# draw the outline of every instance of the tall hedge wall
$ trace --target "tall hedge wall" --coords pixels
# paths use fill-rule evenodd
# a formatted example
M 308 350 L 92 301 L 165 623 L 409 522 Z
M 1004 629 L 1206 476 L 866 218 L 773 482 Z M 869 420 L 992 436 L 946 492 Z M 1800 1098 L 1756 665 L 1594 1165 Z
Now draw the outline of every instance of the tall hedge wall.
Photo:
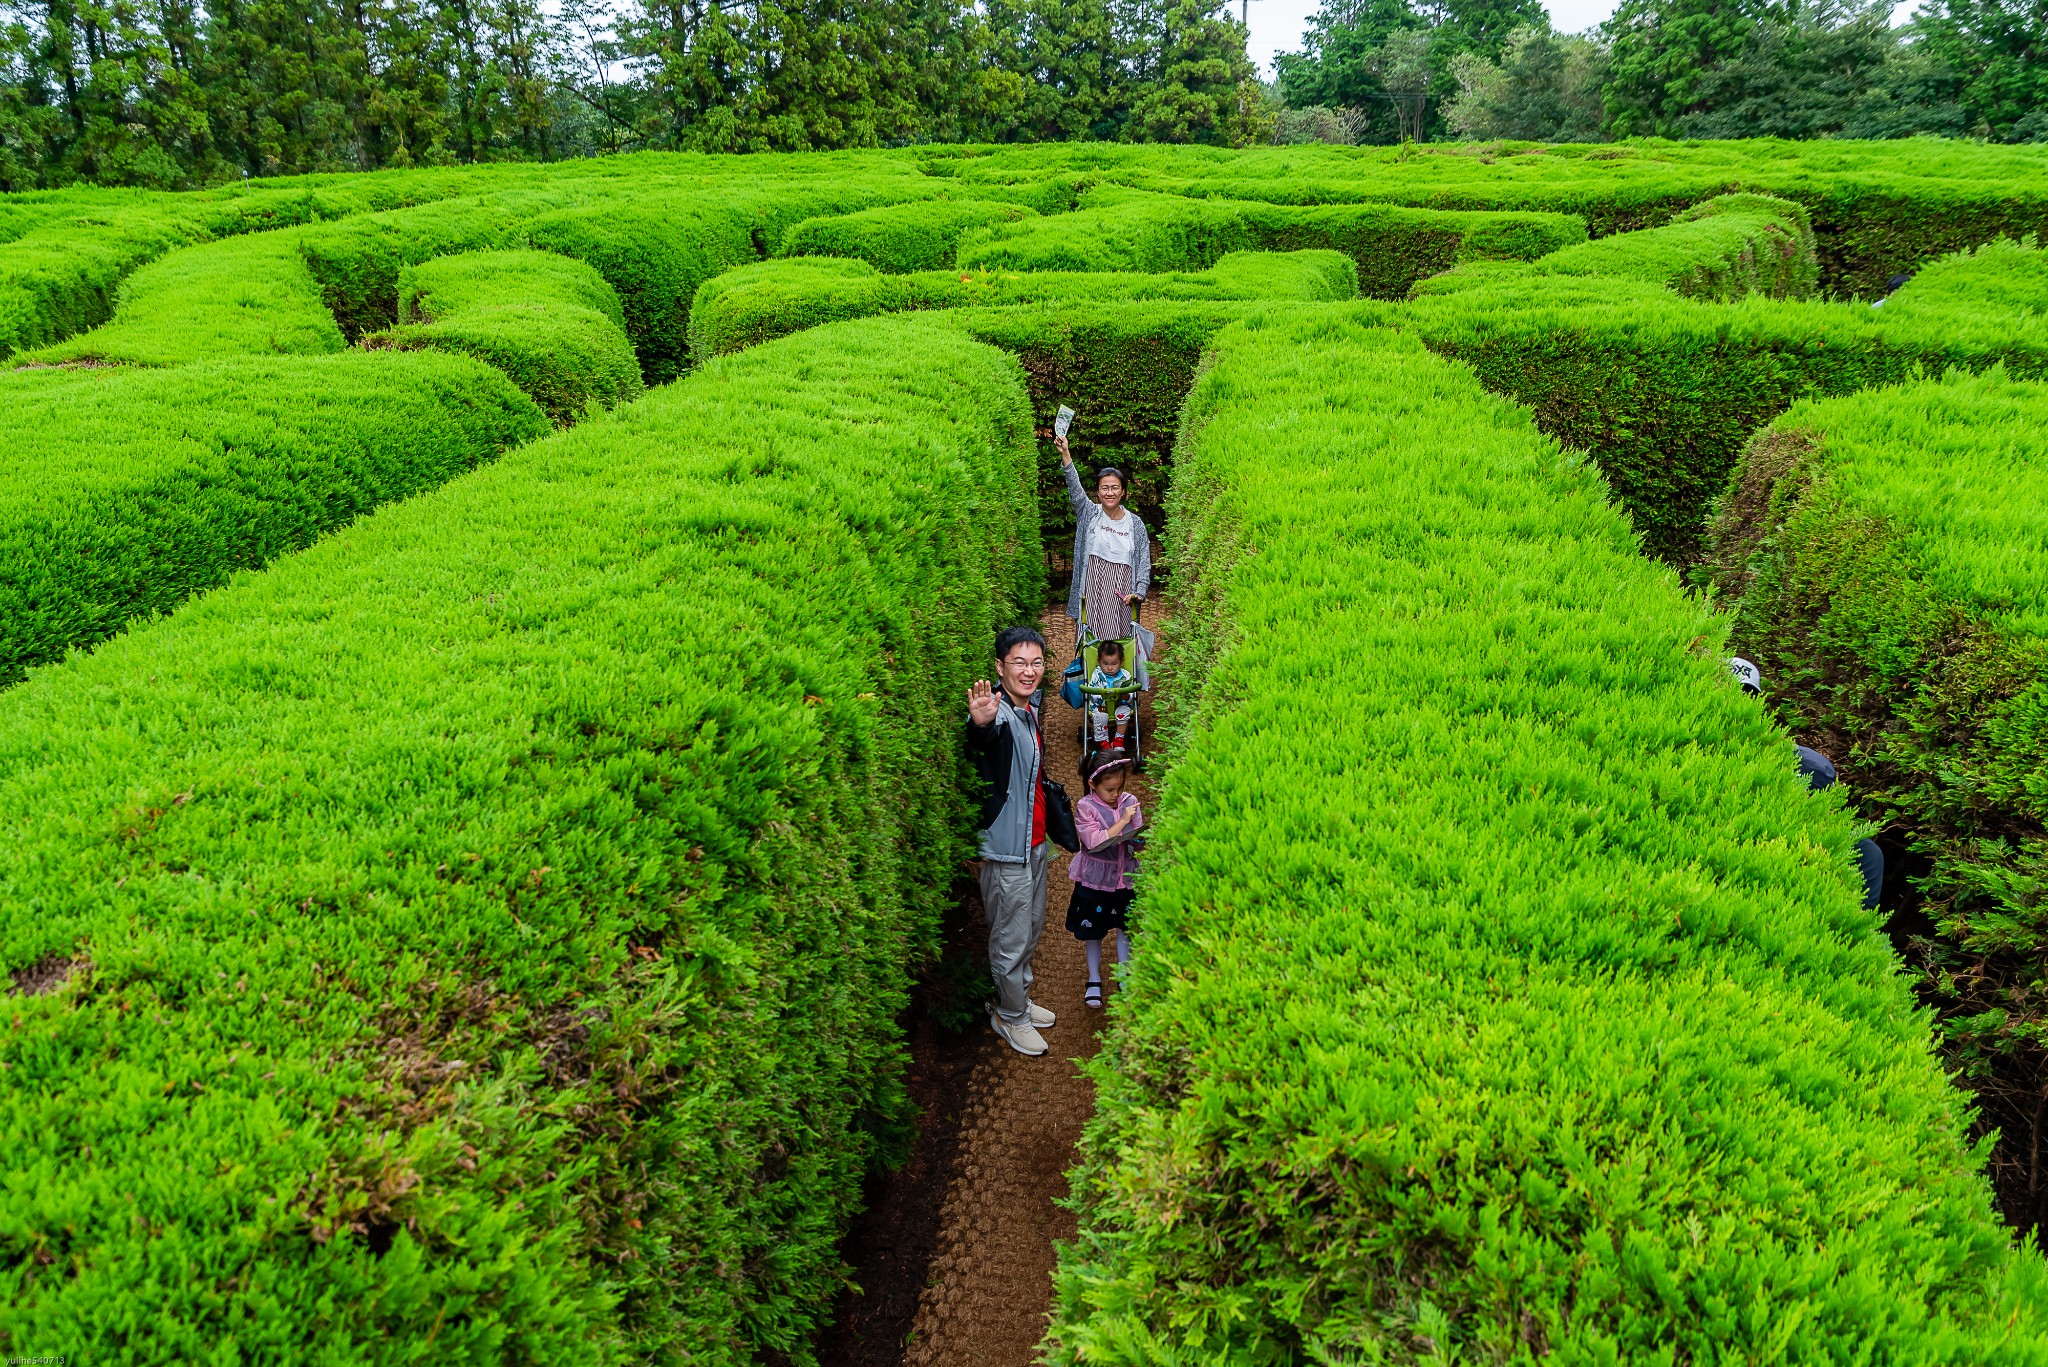
M 467 358 L 432 356 L 357 355 L 248 359 L 162 370 L 79 375 L 62 385 L 19 384 L 26 376 L 0 376 L 0 450 L 6 451 L 8 477 L 0 487 L 0 685 L 105 639 L 131 622 L 169 612 L 190 597 L 308 543 L 376 506 L 435 486 L 546 430 L 541 413 L 501 373 Z
M 344 336 L 308 266 L 296 233 L 286 230 L 242 236 L 173 251 L 138 269 L 122 283 L 114 316 L 107 324 L 73 335 L 62 342 L 16 354 L 15 365 L 124 364 L 167 366 L 239 355 L 330 353 L 345 348 Z
M 1106 272 L 923 272 L 887 277 L 862 261 L 805 258 L 738 267 L 705 282 L 692 304 L 690 330 L 692 356 L 699 361 L 830 321 L 907 310 L 1002 307 L 1031 304 L 1092 306 L 1111 302 L 1206 301 L 1266 299 L 1338 300 L 1356 297 L 1356 271 L 1349 257 L 1325 250 L 1281 253 L 1233 252 L 1206 270 L 1150 274 Z
M 956 255 L 959 267 L 1004 271 L 1157 272 L 1202 270 L 1237 251 L 1325 249 L 1343 250 L 1358 262 L 1360 291 L 1373 297 L 1402 298 L 1417 279 L 1449 268 L 1460 260 L 1491 258 L 1532 259 L 1586 237 L 1584 221 L 1569 215 L 1460 213 L 1370 205 L 1315 208 L 1138 193 L 1110 186 L 1084 194 L 1073 213 L 971 230 L 961 237 Z
M 925 200 L 861 211 L 851 214 L 807 219 L 786 230 L 776 254 L 786 257 L 820 256 L 858 259 L 889 275 L 953 267 L 958 239 L 966 230 L 1037 217 L 1035 211 L 1020 203 L 978 200 Z
M 1889 276 L 1959 249 L 2048 229 L 2048 150 L 1917 139 L 1885 142 L 1805 142 L 1763 139 L 1678 143 L 1646 139 L 1590 146 L 1503 143 L 1412 148 L 1274 147 L 1231 152 L 1220 149 L 1058 145 L 991 149 L 925 149 L 919 153 L 933 170 L 958 182 L 958 192 L 986 193 L 987 185 L 1035 180 L 1055 166 L 1123 185 L 1182 195 L 1295 204 L 1383 203 L 1450 210 L 1533 210 L 1583 215 L 1595 237 L 1661 226 L 1685 208 L 1722 193 L 1759 192 L 1796 200 L 1811 214 L 1823 291 L 1868 299 L 1882 293 Z
M 1893 863 L 1895 903 L 1922 901 L 1913 956 L 1942 1012 L 1951 1066 L 1977 1081 L 1991 1122 L 2006 1130 L 2007 1191 L 2035 1196 L 2010 1202 L 2016 1224 L 2037 1224 L 2048 1211 L 2038 1160 L 2039 1096 L 2048 1076 L 2040 883 L 2048 864 L 2048 442 L 2048 385 L 2011 380 L 1998 370 L 1797 405 L 1749 443 L 1709 532 L 1703 577 L 1722 593 L 1733 614 L 1733 647 L 1762 666 L 1773 711 L 1790 730 L 1829 753 L 1860 807 L 1918 859 Z
M 636 397 L 642 388 L 639 364 L 624 328 L 622 310 L 615 292 L 592 267 L 551 253 L 525 250 L 462 253 L 407 267 L 400 279 L 399 324 L 365 340 L 365 345 L 405 350 L 434 349 L 470 355 L 503 371 L 559 425 L 568 425 L 593 412 Z
M 798 1361 L 842 1277 L 836 1243 L 885 1120 L 903 1111 L 893 1017 L 963 847 L 948 724 L 996 626 L 1037 590 L 1029 417 L 1014 360 L 926 323 L 875 319 L 764 346 L 378 516 L 0 697 L 0 792 L 10 813 L 0 871 L 0 933 L 9 965 L 40 964 L 61 987 L 10 1001 L 15 1023 L 0 1044 L 0 1116 L 28 1182 L 0 1195 L 0 1336 L 44 1352 L 92 1358 L 413 1361 Z
M 1725 305 L 1688 300 L 1649 283 L 1616 277 L 1491 279 L 1447 297 L 1424 296 L 1405 308 L 1362 306 L 1373 318 L 1419 332 L 1433 349 L 1471 364 L 1489 388 L 1531 407 L 1544 431 L 1593 455 L 1655 555 L 1681 565 L 1697 557 L 1703 523 L 1747 437 L 1802 397 L 1844 393 L 1952 368 L 1979 370 L 2001 361 L 2017 376 L 2048 371 L 2048 326 L 2043 320 L 1966 308 L 1914 315 L 1859 304 L 1777 301 L 1754 296 Z
M 1095 1075 L 1100 1100 L 1079 1175 L 1080 1237 L 1061 1257 L 1049 1357 L 1054 1363 L 1476 1361 L 2042 1362 L 2048 1355 L 2040 1255 L 2010 1250 L 1963 1130 L 1964 1112 L 1855 884 L 1850 814 L 1804 787 L 1789 743 L 1725 675 L 1714 620 L 1639 552 L 1597 478 L 1461 368 L 1330 308 L 1254 316 L 1224 331 L 1187 404 L 1173 499 L 1181 720 L 1143 897 L 1140 951 Z

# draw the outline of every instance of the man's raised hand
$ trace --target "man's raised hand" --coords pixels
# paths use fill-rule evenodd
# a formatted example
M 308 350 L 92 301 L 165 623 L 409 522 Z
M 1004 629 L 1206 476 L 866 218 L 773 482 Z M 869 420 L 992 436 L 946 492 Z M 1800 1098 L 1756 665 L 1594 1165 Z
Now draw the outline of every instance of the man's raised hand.
M 987 726 L 993 723 L 997 714 L 996 700 L 990 684 L 985 680 L 977 680 L 968 691 L 968 708 L 970 720 L 975 726 Z

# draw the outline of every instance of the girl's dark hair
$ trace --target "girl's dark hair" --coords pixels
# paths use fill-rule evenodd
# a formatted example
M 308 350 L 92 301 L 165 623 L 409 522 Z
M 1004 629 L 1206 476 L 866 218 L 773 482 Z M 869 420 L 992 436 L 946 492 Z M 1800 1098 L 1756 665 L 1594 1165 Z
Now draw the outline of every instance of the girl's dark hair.
M 1123 654 L 1123 647 L 1121 641 L 1112 639 L 1098 642 L 1098 660 L 1105 653 L 1112 654 L 1121 661 Z
M 1103 479 L 1109 477 L 1115 477 L 1123 487 L 1128 488 L 1129 481 L 1120 469 L 1113 466 L 1103 467 L 1097 471 L 1096 480 L 1098 487 Z
M 1102 771 L 1112 766 L 1127 766 L 1130 762 L 1124 755 L 1105 750 L 1098 750 L 1088 755 L 1083 761 L 1080 768 L 1084 782 L 1092 788 L 1097 775 Z

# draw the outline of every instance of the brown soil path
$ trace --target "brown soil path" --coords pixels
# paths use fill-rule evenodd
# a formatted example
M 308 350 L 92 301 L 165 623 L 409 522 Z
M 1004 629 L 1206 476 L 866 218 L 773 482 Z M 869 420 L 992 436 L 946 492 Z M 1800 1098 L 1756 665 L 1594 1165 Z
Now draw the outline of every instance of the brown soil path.
M 1029 1367 L 1047 1324 L 1055 1241 L 1073 1238 L 1076 1218 L 1053 1203 L 1067 1194 L 1066 1170 L 1077 1160 L 1076 1145 L 1093 1107 L 1093 1088 L 1073 1061 L 1096 1053 L 1105 1013 L 1082 1004 L 1085 960 L 1081 946 L 1063 927 L 1071 888 L 1062 859 L 1050 869 L 1046 930 L 1034 961 L 1034 999 L 1059 1016 L 1046 1036 L 1052 1052 L 1041 1058 L 1021 1057 L 983 1026 L 970 1045 L 978 1054 L 969 1081 L 931 1264 L 901 1361 L 908 1367 Z M 1073 624 L 1057 608 L 1041 623 L 1048 642 L 1047 770 L 1078 799 L 1078 714 L 1056 699 L 1057 670 L 1073 657 Z M 1141 774 L 1134 789 L 1150 814 L 1153 793 Z M 1149 739 L 1150 700 L 1140 714 Z

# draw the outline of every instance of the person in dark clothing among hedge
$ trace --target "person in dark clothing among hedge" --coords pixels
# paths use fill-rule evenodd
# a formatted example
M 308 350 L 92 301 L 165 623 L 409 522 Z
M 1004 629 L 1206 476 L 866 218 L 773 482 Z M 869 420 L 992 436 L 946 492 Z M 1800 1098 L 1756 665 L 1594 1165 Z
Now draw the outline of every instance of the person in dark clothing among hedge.
M 1873 910 L 1879 904 L 1884 876 L 1884 858 L 1882 850 L 1871 838 L 1858 840 L 1856 849 L 1859 872 L 1865 887 L 1864 908 Z M 1810 747 L 1794 744 L 1799 768 L 1812 791 L 1821 791 L 1833 785 L 1838 778 L 1834 763 L 1825 755 Z M 1741 657 L 1733 657 L 1727 661 L 1729 670 L 1747 695 L 1762 697 L 1764 689 L 1761 672 L 1753 662 Z
M 1029 627 L 1010 627 L 996 638 L 995 659 L 999 688 L 977 679 L 968 692 L 967 751 L 985 787 L 978 819 L 981 891 L 990 931 L 990 968 L 998 992 L 989 1016 L 992 1028 L 1019 1053 L 1039 1057 L 1049 1049 L 1039 1031 L 1054 1025 L 1055 1013 L 1031 1002 L 1032 960 L 1043 929 L 1046 905 L 1048 856 L 1041 720 L 1034 699 L 1045 671 L 1044 637 Z
M 1865 888 L 1864 907 L 1870 910 L 1878 905 L 1884 877 L 1884 857 L 1881 849 L 1872 839 L 1864 838 L 1857 843 L 1857 860 Z M 1795 749 L 1798 755 L 1800 771 L 1813 791 L 1821 791 L 1833 785 L 1837 778 L 1835 766 L 1827 756 L 1807 746 L 1797 745 Z

